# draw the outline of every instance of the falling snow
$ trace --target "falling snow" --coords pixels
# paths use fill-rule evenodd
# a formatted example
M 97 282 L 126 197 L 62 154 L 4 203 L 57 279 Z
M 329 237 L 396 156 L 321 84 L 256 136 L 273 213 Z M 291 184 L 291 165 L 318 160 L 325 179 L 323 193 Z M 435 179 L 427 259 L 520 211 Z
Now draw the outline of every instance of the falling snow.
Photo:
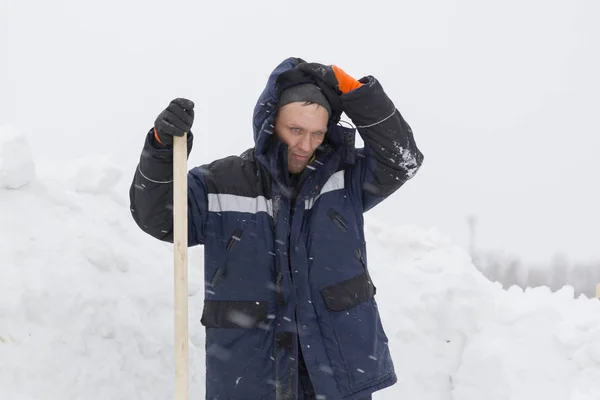
M 127 193 L 117 191 L 117 185 L 126 175 L 109 160 L 97 158 L 75 162 L 92 172 L 89 183 L 74 171 L 51 179 L 38 176 L 25 138 L 13 133 L 0 142 L 1 173 L 0 208 L 11 211 L 0 213 L 0 235 L 9 246 L 0 246 L 0 398 L 31 400 L 84 399 L 88 400 L 163 399 L 172 396 L 173 316 L 172 275 L 172 246 L 147 237 L 132 223 Z M 472 264 L 467 253 L 436 231 L 410 226 L 395 228 L 367 216 L 365 220 L 372 278 L 378 289 L 377 299 L 398 375 L 398 384 L 375 394 L 373 400 L 419 399 L 440 400 L 502 400 L 506 398 L 527 398 L 592 400 L 600 397 L 600 303 L 597 299 L 575 298 L 571 287 L 552 294 L 547 288 L 505 290 L 484 278 Z M 189 249 L 190 320 L 190 398 L 202 398 L 204 391 L 204 358 L 208 355 L 226 362 L 234 356 L 231 350 L 213 345 L 205 349 L 205 332 L 199 322 L 203 306 L 203 248 Z M 244 326 L 254 323 L 248 315 L 229 316 Z M 318 370 L 324 374 L 335 375 L 331 367 L 322 363 Z M 243 385 L 244 377 L 233 376 L 232 384 Z M 373 355 L 365 358 L 365 365 L 378 359 Z M 361 366 L 359 373 L 367 373 L 367 367 Z

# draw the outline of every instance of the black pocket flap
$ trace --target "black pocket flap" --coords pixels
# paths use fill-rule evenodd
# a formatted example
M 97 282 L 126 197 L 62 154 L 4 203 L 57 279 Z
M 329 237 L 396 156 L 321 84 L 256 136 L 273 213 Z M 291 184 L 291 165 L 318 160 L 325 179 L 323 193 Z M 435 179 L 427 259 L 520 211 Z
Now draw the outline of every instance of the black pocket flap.
M 373 284 L 366 273 L 328 287 L 323 289 L 321 292 L 328 309 L 332 311 L 342 311 L 351 308 L 372 298 L 375 294 L 375 288 Z
M 208 328 L 255 328 L 257 325 L 266 320 L 267 316 L 267 301 L 227 301 L 205 300 L 203 312 L 201 320 L 201 324 Z

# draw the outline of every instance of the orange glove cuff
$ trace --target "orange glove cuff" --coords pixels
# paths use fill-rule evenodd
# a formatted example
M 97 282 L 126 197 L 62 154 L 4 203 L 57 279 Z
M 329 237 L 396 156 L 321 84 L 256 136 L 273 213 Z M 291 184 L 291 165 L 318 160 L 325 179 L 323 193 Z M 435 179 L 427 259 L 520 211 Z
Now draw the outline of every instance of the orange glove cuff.
M 362 86 L 363 84 L 349 75 L 344 71 L 340 68 L 332 64 L 332 69 L 335 75 L 338 82 L 338 86 L 340 91 L 344 94 L 349 92 Z
M 160 139 L 156 130 L 156 128 L 154 128 L 154 136 L 157 141 L 161 144 L 163 144 Z

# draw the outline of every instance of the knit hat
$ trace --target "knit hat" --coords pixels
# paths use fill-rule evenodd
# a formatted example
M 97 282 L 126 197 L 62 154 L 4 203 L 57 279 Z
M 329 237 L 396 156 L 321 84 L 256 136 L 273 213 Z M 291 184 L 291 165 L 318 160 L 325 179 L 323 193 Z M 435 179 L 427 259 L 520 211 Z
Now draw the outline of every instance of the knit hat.
M 280 97 L 279 104 L 280 107 L 293 102 L 304 102 L 308 101 L 313 103 L 317 103 L 325 108 L 331 117 L 332 112 L 331 107 L 325 96 L 321 91 L 319 87 L 311 83 L 306 83 L 290 87 L 283 91 Z

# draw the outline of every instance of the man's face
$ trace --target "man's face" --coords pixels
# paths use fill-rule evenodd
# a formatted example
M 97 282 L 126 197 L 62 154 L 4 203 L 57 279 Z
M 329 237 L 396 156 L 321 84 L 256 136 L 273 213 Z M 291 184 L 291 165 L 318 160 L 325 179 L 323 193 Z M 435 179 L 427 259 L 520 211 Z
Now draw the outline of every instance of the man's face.
M 280 108 L 278 114 L 275 124 L 275 131 L 281 141 L 288 145 L 288 167 L 290 172 L 295 174 L 301 172 L 306 166 L 317 147 L 323 142 L 325 135 L 329 116 L 327 110 L 323 107 L 317 104 L 312 104 L 306 105 L 302 102 L 294 102 L 286 105 Z

